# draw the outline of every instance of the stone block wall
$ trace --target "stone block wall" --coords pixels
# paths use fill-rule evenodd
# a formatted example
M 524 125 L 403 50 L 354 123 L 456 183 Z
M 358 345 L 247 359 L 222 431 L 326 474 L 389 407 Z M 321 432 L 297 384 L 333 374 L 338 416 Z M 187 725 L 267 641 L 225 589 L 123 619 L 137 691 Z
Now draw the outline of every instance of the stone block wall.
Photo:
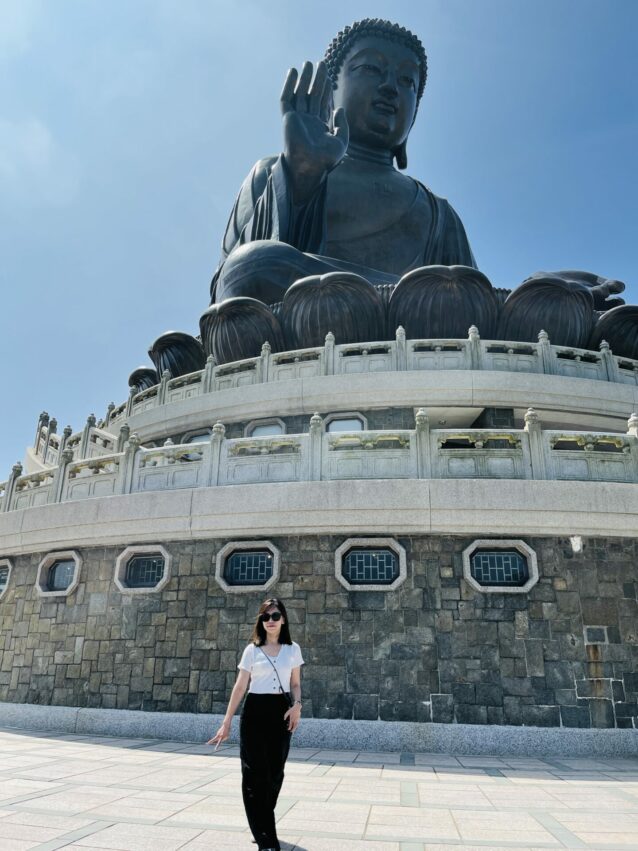
M 475 592 L 463 578 L 461 553 L 475 538 L 464 536 L 397 537 L 407 552 L 408 579 L 396 591 L 346 591 L 334 577 L 334 552 L 347 536 L 272 537 L 281 554 L 281 577 L 269 594 L 280 596 L 288 607 L 293 638 L 301 644 L 306 663 L 303 673 L 304 715 L 317 717 L 579 727 L 638 727 L 638 539 L 583 539 L 582 551 L 574 552 L 567 538 L 524 538 L 537 553 L 540 580 L 526 595 Z M 68 598 L 40 598 L 34 586 L 40 554 L 15 558 L 9 585 L 0 602 L 0 700 L 46 704 L 209 713 L 225 711 L 241 650 L 247 641 L 262 593 L 226 594 L 214 578 L 214 557 L 227 540 L 188 542 L 160 541 L 173 558 L 170 581 L 159 594 L 122 595 L 113 583 L 116 556 L 131 542 L 105 549 L 78 548 L 84 560 L 78 587 Z

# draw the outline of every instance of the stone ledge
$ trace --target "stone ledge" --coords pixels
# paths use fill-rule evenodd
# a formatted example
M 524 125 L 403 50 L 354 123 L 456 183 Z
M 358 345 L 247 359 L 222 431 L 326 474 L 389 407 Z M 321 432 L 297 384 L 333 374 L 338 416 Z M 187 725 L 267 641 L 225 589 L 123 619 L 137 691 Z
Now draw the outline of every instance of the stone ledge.
M 401 751 L 477 755 L 553 756 L 572 757 L 625 757 L 638 756 L 638 736 L 635 730 L 559 728 L 401 722 L 305 719 L 293 739 L 296 747 L 355 750 L 379 752 Z M 0 727 L 95 736 L 117 736 L 131 738 L 146 738 L 187 742 L 204 742 L 216 731 L 222 720 L 222 715 L 202 715 L 187 713 L 168 713 L 0 703 Z M 229 744 L 238 742 L 239 718 L 234 717 Z
M 383 534 L 389 535 L 442 534 L 519 537 L 524 535 L 636 537 L 638 529 L 638 484 L 565 481 L 481 479 L 426 480 L 369 479 L 257 484 L 151 492 L 93 498 L 0 513 L 0 552 L 4 557 L 69 548 L 216 539 L 267 538 L 283 535 L 342 534 L 350 535 Z
M 390 407 L 463 408 L 505 407 L 514 408 L 522 414 L 532 404 L 542 419 L 588 430 L 625 429 L 627 418 L 638 405 L 638 387 L 626 384 L 608 383 L 591 379 L 532 373 L 487 372 L 463 370 L 434 371 L 414 370 L 403 372 L 379 372 L 298 378 L 221 390 L 161 405 L 131 415 L 126 419 L 131 431 L 137 433 L 142 441 L 159 440 L 177 433 L 211 426 L 216 421 L 227 423 L 303 414 L 309 418 L 316 411 L 325 413 Z

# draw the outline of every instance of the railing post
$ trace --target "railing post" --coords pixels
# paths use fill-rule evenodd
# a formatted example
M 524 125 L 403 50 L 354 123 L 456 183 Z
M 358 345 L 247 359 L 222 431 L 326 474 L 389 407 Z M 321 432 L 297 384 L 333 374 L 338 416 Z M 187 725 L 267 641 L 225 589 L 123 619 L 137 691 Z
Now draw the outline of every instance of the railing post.
M 66 445 L 73 432 L 71 425 L 67 425 L 63 430 L 63 432 L 60 444 L 60 458 L 62 452 L 66 447 Z
M 107 411 L 105 417 L 105 425 L 108 427 L 112 413 L 116 407 L 114 402 L 110 402 L 107 407 Z
M 472 325 L 468 331 L 468 344 L 470 365 L 470 369 L 474 370 L 478 370 L 482 369 L 482 355 L 479 331 L 476 325 Z
M 129 393 L 128 399 L 127 400 L 125 412 L 125 416 L 129 417 L 131 415 L 133 407 L 133 401 L 135 396 L 137 395 L 138 391 L 136 387 L 131 387 Z
M 335 338 L 333 332 L 328 332 L 325 337 L 324 352 L 324 375 L 331 375 L 335 374 Z
M 548 334 L 543 330 L 541 330 L 538 335 L 539 350 L 541 367 L 544 374 L 556 374 L 554 359 L 552 355 L 550 340 Z
M 84 459 L 88 457 L 88 451 L 91 432 L 92 428 L 95 427 L 96 422 L 96 418 L 94 414 L 90 414 L 88 417 L 83 431 L 79 449 L 78 459 Z
M 635 478 L 634 481 L 638 482 L 638 413 L 633 412 L 628 421 L 628 435 L 630 439 L 630 450 L 633 461 Z
M 47 462 L 47 455 L 50 443 L 50 439 L 51 435 L 57 433 L 57 419 L 52 418 L 49 423 L 47 431 L 47 435 L 42 454 L 42 460 L 45 465 Z
M 130 436 L 130 427 L 126 422 L 120 427 L 116 447 L 116 452 L 123 452 L 125 448 L 126 444 L 129 440 Z
M 211 353 L 207 358 L 203 374 L 203 393 L 212 393 L 214 376 L 214 370 L 216 363 L 214 356 Z
M 600 351 L 606 373 L 607 380 L 611 382 L 615 382 L 619 381 L 619 376 L 617 363 L 608 342 L 603 339 L 600 344 Z
M 124 449 L 124 453 L 121 465 L 120 481 L 121 493 L 128 494 L 132 492 L 136 468 L 137 458 L 140 446 L 140 440 L 137 434 L 133 433 L 130 437 Z
M 323 421 L 319 413 L 314 413 L 310 420 L 309 433 L 309 450 L 310 454 L 309 461 L 309 470 L 308 472 L 310 481 L 320 481 L 322 478 L 322 454 L 323 436 L 324 432 L 323 427 Z
M 21 462 L 18 462 L 13 465 L 9 479 L 7 480 L 5 493 L 1 508 L 4 513 L 10 510 L 13 495 L 15 488 L 15 481 L 22 475 L 23 469 Z
M 69 464 L 73 461 L 73 451 L 70 449 L 64 449 L 60 454 L 58 466 L 55 472 L 51 489 L 49 493 L 48 503 L 58 503 L 62 501 L 65 482 L 67 478 L 67 472 Z
M 49 415 L 47 411 L 42 411 L 39 416 L 38 421 L 34 445 L 37 454 L 40 435 L 43 426 L 48 425 L 49 419 Z
M 406 333 L 403 326 L 398 326 L 396 330 L 396 369 L 399 371 L 403 371 L 407 370 L 407 354 Z
M 269 371 L 271 351 L 271 346 L 269 342 L 265 341 L 262 346 L 260 356 L 260 380 L 263 384 L 269 381 Z
M 525 425 L 524 430 L 528 435 L 532 477 L 534 479 L 547 479 L 547 468 L 545 452 L 545 447 L 542 432 L 542 427 L 538 413 L 533 408 L 529 408 L 525 415 Z
M 157 406 L 165 404 L 166 400 L 167 391 L 168 383 L 171 379 L 171 375 L 168 370 L 164 370 L 162 374 L 158 392 L 157 397 Z
M 417 412 L 415 418 L 415 423 L 417 462 L 417 477 L 421 479 L 430 479 L 432 476 L 432 469 L 430 449 L 430 427 L 429 418 L 425 410 L 421 408 Z
M 219 485 L 220 474 L 222 459 L 222 450 L 225 443 L 225 427 L 223 423 L 219 422 L 214 424 L 211 434 L 209 449 L 209 468 L 207 480 L 207 486 L 211 487 Z

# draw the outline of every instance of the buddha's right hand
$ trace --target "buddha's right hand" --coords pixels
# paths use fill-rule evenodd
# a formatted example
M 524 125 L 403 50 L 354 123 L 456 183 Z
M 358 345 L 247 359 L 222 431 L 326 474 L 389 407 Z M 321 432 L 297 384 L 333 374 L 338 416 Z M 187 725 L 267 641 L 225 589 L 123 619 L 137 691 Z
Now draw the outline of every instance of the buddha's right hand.
M 307 200 L 325 177 L 342 159 L 347 149 L 349 134 L 345 112 L 342 107 L 334 112 L 330 127 L 328 123 L 332 102 L 332 85 L 324 62 L 318 62 L 313 81 L 313 65 L 308 61 L 304 63 L 300 76 L 295 68 L 291 68 L 287 75 L 281 95 L 281 106 L 284 130 L 284 158 L 288 167 L 293 185 L 293 201 L 298 204 Z

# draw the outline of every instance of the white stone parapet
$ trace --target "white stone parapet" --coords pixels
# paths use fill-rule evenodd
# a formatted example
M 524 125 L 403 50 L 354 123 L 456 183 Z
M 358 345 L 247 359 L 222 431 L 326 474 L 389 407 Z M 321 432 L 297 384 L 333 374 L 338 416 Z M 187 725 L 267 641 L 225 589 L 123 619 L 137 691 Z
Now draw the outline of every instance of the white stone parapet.
M 269 346 L 264 346 L 260 356 L 224 365 L 216 365 L 210 356 L 203 370 L 171 379 L 167 372 L 160 383 L 139 393 L 131 392 L 127 401 L 117 406 L 110 404 L 103 422 L 97 425 L 93 414 L 82 431 L 73 434 L 69 426 L 61 436 L 55 432 L 55 420 L 40 418 L 33 447 L 28 456 L 28 472 L 39 472 L 42 468 L 55 466 L 64 448 L 71 449 L 76 460 L 107 455 L 118 449 L 118 429 L 132 418 L 197 398 L 217 394 L 262 384 L 279 385 L 283 382 L 333 376 L 349 376 L 398 372 L 435 373 L 464 370 L 517 375 L 548 375 L 567 378 L 596 380 L 638 388 L 638 361 L 613 355 L 605 341 L 598 352 L 551 345 L 546 333 L 540 333 L 538 343 L 505 342 L 481 340 L 477 330 L 473 325 L 467 339 L 406 340 L 403 328 L 397 329 L 396 340 L 336 345 L 332 334 L 327 334 L 325 346 L 272 354 Z
M 529 408 L 523 429 L 432 429 L 425 409 L 416 413 L 414 429 L 327 433 L 318 414 L 312 416 L 308 433 L 226 439 L 224 425 L 217 422 L 207 442 L 144 448 L 134 433 L 120 452 L 77 460 L 69 447 L 63 451 L 60 465 L 25 476 L 17 465 L 5 489 L 2 511 L 13 511 L 58 502 L 142 492 L 263 483 L 383 479 L 452 479 L 563 480 L 638 484 L 638 438 L 633 414 L 626 434 L 595 432 L 544 430 L 537 413 Z
M 638 361 L 613 355 L 605 342 L 598 352 L 561 346 L 552 346 L 546 334 L 539 335 L 539 342 L 529 343 L 480 340 L 477 329 L 472 327 L 467 339 L 405 340 L 403 329 L 397 329 L 397 340 L 335 345 L 333 336 L 328 334 L 325 346 L 278 353 L 264 352 L 258 357 L 216 366 L 209 363 L 204 370 L 168 380 L 164 389 L 161 383 L 134 395 L 110 412 L 108 427 L 113 428 L 130 416 L 164 404 L 169 404 L 204 394 L 262 383 L 323 376 L 402 371 L 475 370 L 541 374 L 598 380 L 638 386 Z

